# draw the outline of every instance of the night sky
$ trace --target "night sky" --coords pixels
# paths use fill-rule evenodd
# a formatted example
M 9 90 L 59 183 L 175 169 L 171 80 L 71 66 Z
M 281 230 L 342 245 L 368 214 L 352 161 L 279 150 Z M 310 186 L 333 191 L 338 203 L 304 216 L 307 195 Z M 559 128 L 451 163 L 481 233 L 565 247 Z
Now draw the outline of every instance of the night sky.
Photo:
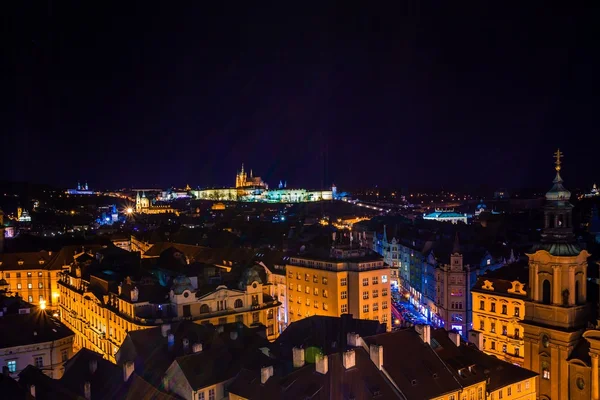
M 513 9 L 501 2 L 471 2 L 439 1 L 402 3 L 390 9 L 381 6 L 355 7 L 352 2 L 119 2 L 57 1 L 52 4 L 18 0 L 7 21 L 9 47 L 6 67 L 9 99 L 3 134 L 1 179 L 73 186 L 79 178 L 95 188 L 156 185 L 231 186 L 242 161 L 273 186 L 285 178 L 289 186 L 317 188 L 335 183 L 342 188 L 374 186 L 397 187 L 499 187 L 550 186 L 553 175 L 552 154 L 558 146 L 564 151 L 564 178 L 569 189 L 599 181 L 599 54 L 598 9 L 577 8 L 569 1 L 554 9 L 546 2 L 518 2 Z

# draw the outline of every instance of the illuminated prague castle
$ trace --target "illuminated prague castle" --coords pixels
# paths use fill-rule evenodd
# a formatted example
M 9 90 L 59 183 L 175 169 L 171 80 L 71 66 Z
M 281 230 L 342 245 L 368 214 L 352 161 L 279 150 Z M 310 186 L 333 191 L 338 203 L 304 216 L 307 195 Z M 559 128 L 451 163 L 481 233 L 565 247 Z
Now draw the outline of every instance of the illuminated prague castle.
M 235 175 L 235 188 L 205 189 L 192 191 L 192 194 L 198 199 L 206 200 L 223 201 L 259 202 L 278 203 L 286 203 L 309 202 L 331 200 L 336 197 L 336 189 L 334 185 L 330 190 L 322 190 L 312 191 L 304 189 L 288 189 L 285 184 L 280 184 L 278 189 L 269 189 L 268 184 L 264 182 L 261 178 L 253 175 L 252 170 L 250 170 L 249 178 L 242 163 L 242 169 Z

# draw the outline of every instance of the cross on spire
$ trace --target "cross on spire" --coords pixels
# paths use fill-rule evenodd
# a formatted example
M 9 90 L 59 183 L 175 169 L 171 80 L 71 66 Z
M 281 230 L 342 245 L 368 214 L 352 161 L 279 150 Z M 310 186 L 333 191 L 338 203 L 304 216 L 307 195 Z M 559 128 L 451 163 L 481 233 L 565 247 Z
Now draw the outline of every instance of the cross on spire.
M 561 160 L 559 160 L 563 157 L 563 153 L 559 150 L 561 149 L 556 149 L 558 150 L 554 153 L 554 157 L 556 158 L 555 164 L 556 166 L 555 168 L 557 172 L 561 170 Z

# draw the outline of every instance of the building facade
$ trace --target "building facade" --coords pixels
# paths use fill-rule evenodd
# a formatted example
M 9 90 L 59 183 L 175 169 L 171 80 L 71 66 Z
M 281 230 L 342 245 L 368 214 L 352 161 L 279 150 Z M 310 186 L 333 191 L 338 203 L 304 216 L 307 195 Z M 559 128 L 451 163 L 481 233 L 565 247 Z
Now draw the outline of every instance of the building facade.
M 524 350 L 523 327 L 520 322 L 524 318 L 528 281 L 528 271 L 521 262 L 501 268 L 494 273 L 489 273 L 480 277 L 473 288 L 471 289 L 473 302 L 472 312 L 473 316 L 473 329 L 468 335 L 482 336 L 482 350 L 487 353 L 509 362 L 520 366 L 524 366 Z
M 334 316 L 339 316 L 343 314 L 352 314 L 355 318 L 375 320 L 385 323 L 391 328 L 390 316 L 391 310 L 391 302 L 390 269 L 378 255 L 374 254 L 367 249 L 348 246 L 332 248 L 329 257 L 307 256 L 298 256 L 290 257 L 286 270 L 287 278 L 288 323 L 294 322 L 313 315 Z

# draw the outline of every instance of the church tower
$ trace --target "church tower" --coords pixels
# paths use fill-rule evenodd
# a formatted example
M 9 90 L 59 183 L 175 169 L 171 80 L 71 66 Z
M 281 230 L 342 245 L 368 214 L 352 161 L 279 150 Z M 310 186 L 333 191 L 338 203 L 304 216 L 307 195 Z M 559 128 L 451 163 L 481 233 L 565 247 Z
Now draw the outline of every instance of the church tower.
M 587 260 L 590 254 L 577 245 L 573 231 L 572 206 L 569 201 L 571 194 L 563 185 L 563 181 L 560 174 L 562 153 L 558 150 L 555 154 L 555 165 L 556 175 L 551 189 L 546 195 L 546 203 L 544 209 L 544 225 L 541 242 L 533 248 L 529 256 L 529 289 L 522 324 L 524 328 L 524 367 L 539 373 L 538 384 L 539 399 L 557 400 L 570 398 L 570 385 L 577 378 L 572 375 L 568 359 L 586 327 L 588 320 L 588 310 L 586 303 Z

